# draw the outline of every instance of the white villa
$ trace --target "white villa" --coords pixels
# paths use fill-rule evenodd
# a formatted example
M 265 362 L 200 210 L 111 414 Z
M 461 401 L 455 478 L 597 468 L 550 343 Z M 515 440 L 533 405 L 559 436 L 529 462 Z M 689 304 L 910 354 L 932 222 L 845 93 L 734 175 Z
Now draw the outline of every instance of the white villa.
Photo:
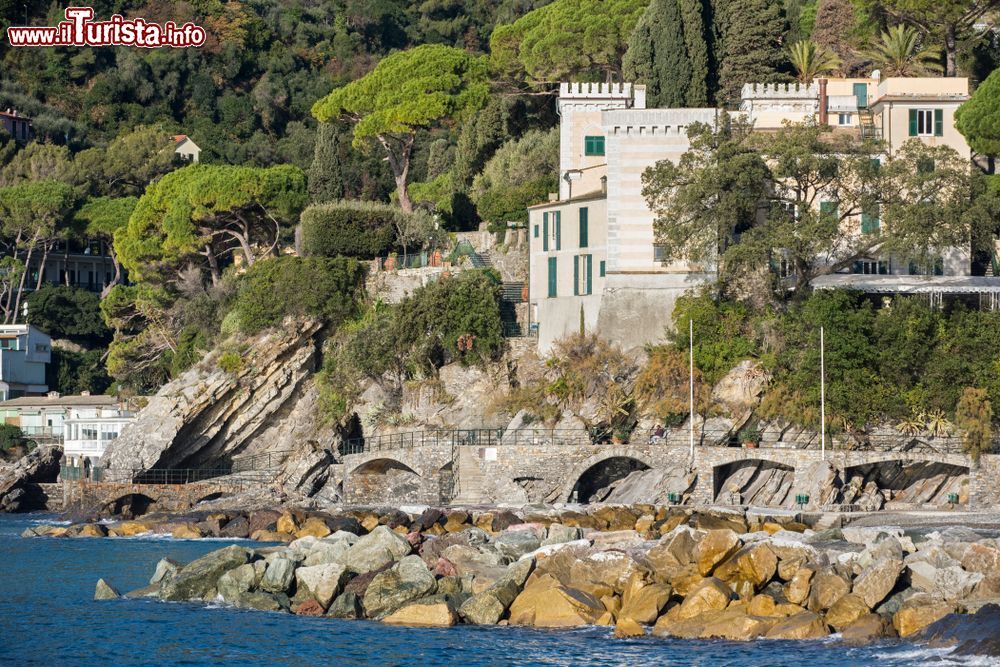
M 124 428 L 136 419 L 133 412 L 117 404 L 108 406 L 94 407 L 83 407 L 71 406 L 63 422 L 63 435 L 64 459 L 69 466 L 82 468 L 88 458 L 91 466 L 98 466 L 107 446 L 116 439 Z
M 64 421 L 73 409 L 82 410 L 98 410 L 118 405 L 118 401 L 114 396 L 84 394 L 78 395 L 63 395 L 54 391 L 42 396 L 26 396 L 0 402 L 0 416 L 4 423 L 18 426 L 27 437 L 38 440 L 48 439 L 62 441 Z
M 537 327 L 541 352 L 550 350 L 553 342 L 584 327 L 629 349 L 662 339 L 677 298 L 691 288 L 715 279 L 714 266 L 686 262 L 662 262 L 654 242 L 653 215 L 641 193 L 643 170 L 666 158 L 676 161 L 688 148 L 687 127 L 695 121 L 715 125 L 719 109 L 646 109 L 644 86 L 625 83 L 603 84 L 562 83 L 557 106 L 561 118 L 560 189 L 548 202 L 529 207 L 529 309 L 531 324 Z M 969 96 L 967 78 L 880 78 L 877 71 L 867 79 L 821 79 L 812 84 L 749 84 L 743 87 L 740 112 L 746 114 L 759 132 L 778 131 L 785 122 L 815 121 L 858 136 L 883 139 L 889 155 L 912 136 L 932 145 L 946 145 L 971 158 L 970 148 L 954 126 L 954 112 Z M 870 291 L 909 292 L 931 289 L 989 294 L 995 306 L 1000 280 L 972 276 L 969 248 L 943 249 L 941 262 L 918 284 L 908 276 L 919 268 L 893 258 L 875 258 L 848 273 L 825 276 L 821 287 L 849 286 Z M 861 284 L 853 273 L 869 274 Z

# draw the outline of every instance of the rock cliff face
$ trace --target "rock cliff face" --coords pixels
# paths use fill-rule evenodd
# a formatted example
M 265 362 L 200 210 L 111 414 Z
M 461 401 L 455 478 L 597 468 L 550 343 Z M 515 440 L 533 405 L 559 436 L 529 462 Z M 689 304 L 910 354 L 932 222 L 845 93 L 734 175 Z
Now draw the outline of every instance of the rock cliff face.
M 9 467 L 0 472 L 0 512 L 22 512 L 45 509 L 47 499 L 39 484 L 55 482 L 59 472 L 60 461 L 62 457 L 62 449 L 57 447 L 38 447 Z
M 125 469 L 208 467 L 229 463 L 236 454 L 287 453 L 279 480 L 294 488 L 313 490 L 324 482 L 323 476 L 333 459 L 331 453 L 338 441 L 334 428 L 320 426 L 316 419 L 317 392 L 313 374 L 317 364 L 319 323 L 288 320 L 280 330 L 264 333 L 241 343 L 241 367 L 233 373 L 218 367 L 219 350 L 213 351 L 197 365 L 163 387 L 104 454 L 107 467 Z

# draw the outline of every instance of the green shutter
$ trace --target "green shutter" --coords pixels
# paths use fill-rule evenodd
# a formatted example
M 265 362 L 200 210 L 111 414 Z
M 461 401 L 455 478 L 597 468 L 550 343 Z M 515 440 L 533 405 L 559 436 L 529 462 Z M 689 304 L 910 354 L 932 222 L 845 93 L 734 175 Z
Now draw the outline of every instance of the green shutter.
M 543 251 L 548 251 L 549 247 L 549 216 L 548 212 L 543 212 Z
M 548 257 L 548 297 L 553 298 L 557 296 L 557 257 Z
M 877 205 L 874 210 L 870 212 L 864 212 L 861 216 L 861 230 L 863 234 L 877 233 L 880 227 L 879 210 Z
M 600 277 L 605 277 L 606 273 L 606 263 L 603 259 L 599 264 L 599 273 Z
M 586 294 L 588 295 L 592 294 L 592 255 L 587 254 L 586 257 Z
M 557 251 L 561 250 L 561 211 L 554 212 L 555 220 L 555 250 Z
M 853 83 L 853 93 L 856 98 L 856 102 L 859 109 L 863 109 L 867 107 L 867 84 L 863 83 Z
M 917 136 L 918 132 L 918 121 L 917 119 L 918 113 L 916 109 L 909 109 L 909 136 L 913 137 Z
M 601 156 L 605 155 L 605 138 L 602 136 L 585 136 L 585 148 L 584 152 L 586 156 Z
M 934 109 L 934 136 L 943 136 L 943 109 Z
M 533 232 L 534 238 L 538 238 L 539 236 L 539 225 L 535 224 Z
M 580 248 L 587 248 L 589 240 L 588 220 L 589 214 L 587 206 L 579 209 L 579 228 Z
M 832 216 L 836 217 L 838 207 L 837 202 L 831 201 L 821 201 L 820 204 L 820 212 L 822 216 Z
M 579 256 L 573 256 L 573 292 L 574 296 L 579 295 Z

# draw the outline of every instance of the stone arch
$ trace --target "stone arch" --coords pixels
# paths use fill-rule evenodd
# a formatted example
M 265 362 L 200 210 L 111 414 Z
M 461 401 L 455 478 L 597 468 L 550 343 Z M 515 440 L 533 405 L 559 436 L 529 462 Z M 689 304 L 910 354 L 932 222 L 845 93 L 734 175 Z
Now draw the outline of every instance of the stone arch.
M 356 466 L 350 473 L 352 475 L 385 475 L 391 470 L 398 470 L 404 472 L 411 473 L 419 476 L 419 473 L 409 466 L 402 462 L 396 459 L 387 457 L 377 457 L 369 460 Z
M 949 504 L 949 497 L 956 494 L 960 504 L 968 504 L 971 465 L 963 465 L 954 461 L 952 457 L 922 458 L 889 453 L 885 456 L 845 466 L 843 472 L 844 484 L 841 490 L 842 500 L 845 504 L 858 504 L 869 509 L 878 509 L 891 502 L 901 506 L 943 506 Z
M 199 504 L 203 502 L 208 502 L 220 499 L 228 495 L 226 492 L 217 490 L 209 493 L 206 495 L 200 498 L 194 503 L 195 505 Z
M 148 513 L 152 506 L 156 504 L 157 500 L 147 495 L 140 493 L 128 493 L 120 496 L 109 502 L 105 505 L 105 511 L 110 514 L 116 516 L 126 519 L 133 519 Z
M 712 500 L 717 503 L 778 507 L 784 506 L 795 499 L 789 497 L 794 485 L 795 468 L 790 464 L 761 457 L 740 457 L 729 462 L 717 465 L 712 468 Z
M 345 478 L 344 494 L 354 502 L 363 503 L 434 502 L 428 496 L 424 478 L 412 467 L 397 459 L 383 456 L 373 458 L 356 466 Z
M 638 457 L 624 453 L 594 457 L 583 464 L 573 471 L 567 481 L 568 489 L 563 496 L 569 501 L 585 503 L 602 501 L 608 496 L 609 488 L 637 471 L 648 470 L 652 468 L 650 464 Z

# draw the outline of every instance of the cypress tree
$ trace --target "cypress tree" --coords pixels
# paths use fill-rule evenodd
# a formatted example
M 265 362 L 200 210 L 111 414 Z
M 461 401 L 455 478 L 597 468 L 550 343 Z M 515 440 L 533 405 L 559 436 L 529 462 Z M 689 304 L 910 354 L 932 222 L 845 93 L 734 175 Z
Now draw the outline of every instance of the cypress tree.
M 629 39 L 629 46 L 624 59 L 623 66 L 626 79 L 646 84 L 648 105 L 655 107 L 684 107 L 687 102 L 687 92 L 692 78 L 692 70 L 685 43 L 682 18 L 677 0 L 653 0 L 640 18 Z
M 691 70 L 690 80 L 686 93 L 686 107 L 706 107 L 710 101 L 709 90 L 711 78 L 711 71 L 708 41 L 706 37 L 710 28 L 709 8 L 705 6 L 701 0 L 679 0 L 680 13 L 682 18 L 684 39 Z
M 744 84 L 773 81 L 785 58 L 781 45 L 785 24 L 780 0 L 718 0 L 716 20 L 719 24 L 722 38 L 721 59 L 719 71 L 719 101 L 733 105 L 739 104 L 741 88 Z
M 308 172 L 308 187 L 311 203 L 320 203 L 338 200 L 344 198 L 344 177 L 341 159 L 339 152 L 339 144 L 343 141 L 340 130 L 334 123 L 319 123 L 315 145 L 313 161 Z

